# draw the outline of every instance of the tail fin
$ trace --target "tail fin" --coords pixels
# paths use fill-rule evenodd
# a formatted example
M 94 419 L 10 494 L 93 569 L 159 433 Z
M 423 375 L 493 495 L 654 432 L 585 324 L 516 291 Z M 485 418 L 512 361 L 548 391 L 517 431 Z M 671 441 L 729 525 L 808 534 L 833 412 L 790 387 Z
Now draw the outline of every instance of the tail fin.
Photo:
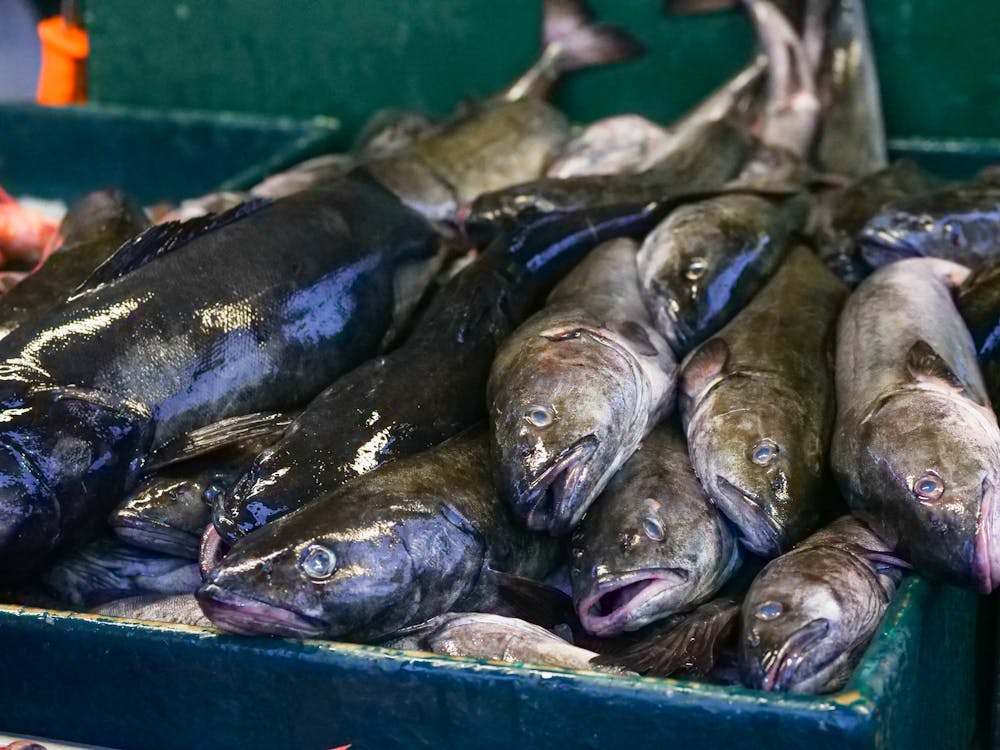
M 583 0 L 543 0 L 543 49 L 539 60 L 504 93 L 506 100 L 516 100 L 532 96 L 544 96 L 559 77 L 567 72 L 626 61 L 641 56 L 645 51 L 644 44 L 620 27 L 595 23 Z

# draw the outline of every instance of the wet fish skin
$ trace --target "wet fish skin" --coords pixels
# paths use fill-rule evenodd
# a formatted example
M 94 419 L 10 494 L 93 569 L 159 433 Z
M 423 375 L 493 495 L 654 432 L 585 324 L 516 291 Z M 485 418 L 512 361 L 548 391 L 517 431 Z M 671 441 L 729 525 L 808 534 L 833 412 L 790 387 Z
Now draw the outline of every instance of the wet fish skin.
M 597 248 L 554 289 L 543 309 L 515 331 L 501 347 L 492 366 L 487 391 L 495 479 L 499 494 L 527 528 L 559 536 L 569 532 L 650 430 L 669 412 L 673 404 L 677 365 L 669 346 L 654 330 L 638 296 L 634 262 L 636 242 L 620 238 Z
M 496 495 L 491 482 L 486 434 L 475 428 L 420 454 L 401 459 L 348 483 L 331 495 L 270 524 L 238 541 L 197 592 L 203 611 L 218 627 L 235 633 L 358 639 L 362 642 L 380 642 L 400 630 L 452 610 L 490 611 L 498 603 L 498 572 L 539 580 L 554 563 L 555 544 L 541 535 L 527 533 L 516 524 Z
M 1000 246 L 1000 185 L 987 181 L 980 181 L 901 198 L 888 203 L 864 225 L 857 237 L 863 257 L 871 266 L 877 267 L 910 257 L 936 257 L 975 267 L 996 255 Z
M 60 248 L 48 257 L 45 263 L 0 298 L 0 339 L 21 324 L 35 317 L 67 296 L 122 244 L 149 226 L 149 221 L 142 209 L 128 196 L 116 189 L 92 192 L 70 207 L 57 232 L 61 240 Z
M 602 119 L 588 125 L 566 143 L 555 160 L 547 166 L 545 177 L 563 179 L 584 175 L 635 173 L 649 167 L 655 162 L 657 154 L 666 147 L 670 139 L 669 131 L 639 115 L 619 115 Z
M 251 188 L 248 194 L 253 197 L 277 199 L 323 185 L 340 178 L 347 174 L 354 164 L 354 156 L 347 154 L 334 153 L 321 155 L 296 164 L 289 168 L 269 176 Z
M 0 389 L 6 411 L 0 437 L 0 471 L 9 479 L 0 495 L 0 578 L 24 576 L 53 550 L 93 535 L 104 523 L 114 504 L 133 486 L 149 450 L 197 427 L 236 414 L 287 410 L 316 394 L 339 374 L 374 354 L 386 330 L 409 310 L 397 290 L 398 277 L 437 263 L 438 238 L 432 227 L 379 186 L 354 179 L 320 191 L 310 191 L 194 225 L 153 227 L 102 266 L 98 282 L 0 340 Z M 156 258 L 118 277 L 113 270 L 135 256 Z M 178 244 L 177 233 L 196 232 L 196 238 Z M 186 279 L 185 284 L 164 284 L 164 279 Z
M 952 292 L 968 275 L 968 268 L 944 260 L 919 258 L 901 261 L 877 270 L 860 285 L 845 305 L 838 327 L 837 370 L 837 418 L 831 449 L 831 463 L 835 477 L 853 512 L 925 575 L 942 578 L 989 592 L 1000 582 L 1000 554 L 997 492 L 1000 487 L 1000 430 L 988 400 L 971 337 L 952 300 Z
M 1000 332 L 1000 258 L 987 261 L 964 281 L 955 293 L 956 305 L 972 336 L 984 380 L 994 409 L 1000 404 Z
M 658 208 L 637 204 L 586 211 L 562 216 L 550 214 L 535 223 L 505 233 L 441 289 L 420 318 L 406 342 L 388 354 L 374 358 L 345 375 L 315 398 L 276 444 L 259 456 L 231 492 L 220 495 L 214 509 L 214 527 L 229 544 L 260 526 L 333 491 L 342 484 L 397 458 L 424 450 L 485 418 L 484 390 L 499 342 L 536 307 L 539 299 L 572 264 L 603 239 L 621 234 L 641 235 L 654 221 Z M 424 384 L 415 394 L 413 382 Z
M 92 614 L 129 619 L 206 627 L 212 627 L 211 623 L 203 614 L 194 596 L 190 594 L 167 595 L 153 594 L 116 599 L 91 609 Z
M 769 558 L 781 553 L 815 529 L 832 508 L 827 479 L 827 453 L 835 410 L 833 372 L 831 357 L 838 313 L 847 294 L 846 288 L 804 245 L 794 249 L 769 283 L 728 325 L 690 354 L 683 363 L 678 396 L 694 469 L 712 500 L 739 530 L 741 543 L 751 551 Z
M 187 559 L 154 553 L 125 545 L 110 537 L 102 537 L 77 550 L 60 557 L 44 573 L 41 580 L 47 591 L 72 607 L 88 609 L 108 601 L 133 595 L 150 593 L 171 594 L 192 593 L 201 584 L 201 575 L 197 564 Z
M 437 126 L 427 114 L 419 111 L 390 107 L 377 112 L 360 128 L 353 150 L 360 161 L 381 158 L 408 146 L 418 139 L 433 133 Z
M 592 634 L 605 637 L 639 629 L 655 621 L 692 608 L 713 597 L 741 563 L 737 541 L 723 517 L 711 503 L 695 475 L 680 426 L 671 420 L 653 430 L 610 482 L 573 534 L 571 569 L 575 603 L 582 626 Z
M 747 193 L 720 196 L 681 207 L 669 215 L 644 241 L 637 256 L 642 296 L 659 332 L 679 355 L 686 354 L 722 327 L 752 299 L 780 265 L 790 248 L 794 234 L 804 222 L 808 208 L 808 199 L 800 195 L 776 197 Z
M 756 689 L 804 694 L 832 692 L 844 687 L 877 629 L 901 579 L 905 563 L 894 558 L 893 550 L 855 518 L 845 516 L 805 540 L 798 548 L 770 562 L 752 583 L 742 605 L 739 663 L 743 684 Z

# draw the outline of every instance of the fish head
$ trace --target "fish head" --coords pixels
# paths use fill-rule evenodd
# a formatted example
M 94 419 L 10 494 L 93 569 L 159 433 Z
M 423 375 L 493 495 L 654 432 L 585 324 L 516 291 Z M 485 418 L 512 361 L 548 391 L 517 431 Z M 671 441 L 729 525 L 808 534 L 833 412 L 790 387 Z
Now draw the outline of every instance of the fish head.
M 529 529 L 562 536 L 575 526 L 627 455 L 623 455 L 623 438 L 633 427 L 639 394 L 633 371 L 620 354 L 585 331 L 568 331 L 555 341 L 536 336 L 508 368 L 493 373 L 489 390 L 491 417 L 491 446 L 498 492 Z
M 109 522 L 116 535 L 122 540 L 139 546 L 173 554 L 193 555 L 197 553 L 199 535 L 209 521 L 211 510 L 205 493 L 214 485 L 187 478 L 156 476 L 143 481 L 109 517 Z
M 481 541 L 447 509 L 406 511 L 397 505 L 397 511 L 383 516 L 364 507 L 369 498 L 356 494 L 350 497 L 336 496 L 338 508 L 324 501 L 308 506 L 241 538 L 211 573 L 196 594 L 206 616 L 224 630 L 246 634 L 269 634 L 296 637 L 352 637 L 367 640 L 379 639 L 413 623 L 448 610 L 474 580 L 484 558 Z
M 1000 584 L 1000 457 L 996 424 L 985 409 L 952 392 L 921 390 L 908 390 L 884 397 L 861 423 L 849 450 L 856 455 L 857 476 L 847 480 L 854 498 L 865 498 L 853 507 L 858 516 L 924 573 L 975 586 L 987 594 Z
M 824 435 L 810 415 L 795 398 L 752 376 L 730 374 L 691 412 L 688 427 L 692 463 L 715 504 L 738 530 L 742 544 L 756 554 L 772 557 L 786 550 L 813 530 L 822 518 L 824 505 L 823 482 L 825 471 Z
M 761 690 L 797 693 L 817 693 L 840 689 L 850 676 L 858 654 L 867 644 L 881 620 L 887 601 L 885 592 L 870 569 L 843 551 L 826 547 L 803 548 L 771 562 L 755 579 L 743 603 L 741 635 L 738 646 L 739 667 L 744 684 Z
M 17 578 L 32 568 L 37 560 L 37 549 L 50 549 L 60 533 L 61 505 L 51 486 L 46 472 L 42 466 L 25 447 L 33 441 L 30 434 L 5 432 L 0 438 L 0 567 Z
M 596 502 L 574 532 L 570 567 L 575 604 L 580 620 L 587 632 L 604 637 L 635 630 L 675 612 L 684 611 L 713 594 L 740 562 L 735 538 L 722 517 L 706 499 L 692 476 L 691 487 L 676 486 L 665 492 L 662 482 L 635 482 L 621 488 L 616 480 Z

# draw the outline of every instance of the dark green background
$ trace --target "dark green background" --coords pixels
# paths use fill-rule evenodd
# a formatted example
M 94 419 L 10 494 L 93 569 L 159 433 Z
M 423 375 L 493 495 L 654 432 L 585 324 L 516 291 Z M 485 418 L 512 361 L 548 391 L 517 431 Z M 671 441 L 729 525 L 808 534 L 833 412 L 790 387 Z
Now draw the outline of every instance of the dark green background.
M 92 37 L 91 92 L 95 101 L 171 108 L 224 109 L 298 115 L 325 114 L 341 118 L 348 134 L 374 109 L 391 105 L 425 107 L 438 114 L 448 111 L 463 96 L 490 94 L 530 64 L 538 48 L 539 0 L 99 0 L 88 0 L 86 7 Z M 1000 138 L 1000 2 L 996 0 L 870 0 L 869 6 L 891 136 Z M 649 44 L 650 54 L 639 62 L 577 76 L 560 91 L 559 102 L 580 121 L 629 110 L 663 121 L 682 111 L 747 59 L 753 39 L 742 13 L 728 12 L 688 18 L 667 18 L 660 14 L 661 0 L 591 0 L 599 18 L 625 25 Z

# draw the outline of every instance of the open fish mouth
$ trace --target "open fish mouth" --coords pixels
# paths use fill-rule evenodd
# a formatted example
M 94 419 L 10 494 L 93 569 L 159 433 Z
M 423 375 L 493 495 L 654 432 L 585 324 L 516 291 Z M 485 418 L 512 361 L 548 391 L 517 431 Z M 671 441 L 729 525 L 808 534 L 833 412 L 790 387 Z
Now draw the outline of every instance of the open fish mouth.
M 720 504 L 720 510 L 739 530 L 742 542 L 750 551 L 764 555 L 777 555 L 784 551 L 784 534 L 780 525 L 762 505 L 759 496 L 740 488 L 721 475 L 716 475 L 717 485 L 726 502 Z
M 585 629 L 592 634 L 600 636 L 614 635 L 629 629 L 636 617 L 647 603 L 685 584 L 689 578 L 689 572 L 682 569 L 653 569 L 617 576 L 613 579 L 598 582 L 591 594 L 582 599 L 578 606 L 578 614 Z
M 1000 505 L 997 501 L 997 488 L 988 477 L 983 480 L 982 487 L 983 491 L 976 531 L 973 573 L 980 592 L 986 594 L 991 593 L 1000 583 L 1000 547 L 997 543 L 997 536 L 1000 532 Z
M 172 554 L 183 553 L 191 557 L 197 557 L 199 549 L 199 536 L 176 528 L 165 523 L 137 516 L 118 514 L 111 524 L 116 536 L 123 541 L 136 546 Z
M 306 616 L 294 611 L 229 591 L 213 583 L 205 583 L 196 591 L 195 596 L 205 616 L 220 629 L 242 635 L 258 635 L 265 634 L 297 638 L 317 637 L 323 634 L 325 627 L 322 621 Z
M 215 568 L 227 553 L 230 546 L 218 532 L 214 524 L 208 523 L 202 534 L 198 551 L 198 560 L 202 575 L 206 579 L 211 571 Z
M 588 435 L 579 439 L 550 462 L 530 483 L 524 504 L 527 509 L 525 520 L 527 527 L 534 531 L 546 531 L 555 535 L 565 533 L 572 527 L 575 515 L 579 508 L 578 488 L 588 473 L 588 462 L 597 449 L 599 442 L 595 435 Z
M 759 688 L 766 691 L 786 691 L 791 685 L 797 673 L 814 647 L 830 632 L 830 621 L 825 618 L 817 618 L 807 623 L 792 633 L 777 651 L 768 651 L 760 661 L 764 672 Z

